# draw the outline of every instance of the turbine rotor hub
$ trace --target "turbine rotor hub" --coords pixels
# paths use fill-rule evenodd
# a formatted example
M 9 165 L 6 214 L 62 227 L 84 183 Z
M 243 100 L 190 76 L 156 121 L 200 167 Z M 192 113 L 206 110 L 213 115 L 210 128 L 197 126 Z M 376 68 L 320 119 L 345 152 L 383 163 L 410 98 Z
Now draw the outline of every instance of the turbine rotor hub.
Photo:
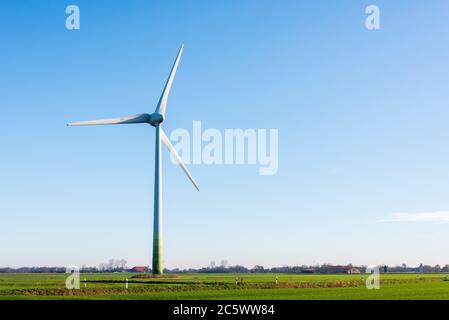
M 150 115 L 149 124 L 155 127 L 160 125 L 164 120 L 164 116 L 160 113 L 156 112 Z

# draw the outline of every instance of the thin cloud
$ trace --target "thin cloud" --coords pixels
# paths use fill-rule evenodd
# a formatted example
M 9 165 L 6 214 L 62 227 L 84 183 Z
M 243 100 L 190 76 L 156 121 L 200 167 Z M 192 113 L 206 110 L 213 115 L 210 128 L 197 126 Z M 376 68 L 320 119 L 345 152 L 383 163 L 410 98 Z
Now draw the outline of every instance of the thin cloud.
M 395 213 L 391 214 L 389 218 L 386 219 L 386 221 L 399 222 L 449 222 L 449 211 L 438 211 L 434 212 L 430 212 L 414 213 L 405 212 Z

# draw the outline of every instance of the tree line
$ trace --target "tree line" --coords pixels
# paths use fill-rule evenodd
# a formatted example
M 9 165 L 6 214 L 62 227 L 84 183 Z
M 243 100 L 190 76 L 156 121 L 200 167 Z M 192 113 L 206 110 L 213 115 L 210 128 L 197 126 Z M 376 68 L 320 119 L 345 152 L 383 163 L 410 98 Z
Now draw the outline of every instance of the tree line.
M 163 269 L 166 274 L 175 273 L 270 273 L 311 274 L 326 274 L 365 273 L 368 266 L 355 266 L 351 264 L 345 265 L 321 264 L 323 265 L 312 265 L 290 266 L 274 267 L 268 268 L 259 265 L 249 268 L 239 265 L 230 266 L 226 265 L 217 266 L 213 265 L 196 269 L 195 268 L 181 269 L 177 268 L 171 269 Z M 433 266 L 429 265 L 408 266 L 404 264 L 395 266 L 378 265 L 380 273 L 449 273 L 449 263 L 444 266 L 436 265 Z M 112 259 L 107 263 L 100 264 L 98 267 L 88 267 L 84 266 L 80 268 L 80 272 L 85 273 L 120 272 L 133 272 L 135 269 L 126 267 L 126 261 L 122 259 Z M 13 268 L 7 267 L 5 268 L 0 268 L 0 273 L 66 273 L 66 267 L 27 267 Z M 151 272 L 150 267 L 147 272 Z

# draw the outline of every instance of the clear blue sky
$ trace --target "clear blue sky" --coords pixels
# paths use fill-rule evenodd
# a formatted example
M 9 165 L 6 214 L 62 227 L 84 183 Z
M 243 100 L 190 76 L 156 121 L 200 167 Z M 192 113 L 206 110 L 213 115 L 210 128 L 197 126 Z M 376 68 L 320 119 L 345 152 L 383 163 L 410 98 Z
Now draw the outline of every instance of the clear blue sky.
M 97 265 L 111 258 L 125 258 L 129 265 L 150 265 L 152 232 L 153 148 L 154 132 L 144 125 L 74 128 L 65 127 L 66 122 L 153 112 L 179 44 L 186 46 L 169 101 L 166 129 L 191 128 L 193 120 L 200 120 L 206 128 L 279 128 L 279 173 L 273 176 L 259 176 L 255 166 L 190 166 L 203 191 L 198 194 L 165 153 L 164 259 L 167 267 L 198 267 L 227 258 L 230 264 L 267 266 L 322 263 L 387 264 L 449 263 L 449 224 L 443 221 L 449 210 L 449 26 L 447 19 L 449 4 L 446 0 L 422 1 L 191 1 L 22 1 L 0 3 L 0 102 L 2 118 L 0 129 L 0 266 Z M 374 3 L 381 7 L 381 31 L 365 30 L 365 6 Z M 74 3 L 81 8 L 81 31 L 65 30 L 65 6 Z M 394 213 L 406 213 L 405 218 L 395 219 Z M 442 217 L 430 220 L 435 211 Z

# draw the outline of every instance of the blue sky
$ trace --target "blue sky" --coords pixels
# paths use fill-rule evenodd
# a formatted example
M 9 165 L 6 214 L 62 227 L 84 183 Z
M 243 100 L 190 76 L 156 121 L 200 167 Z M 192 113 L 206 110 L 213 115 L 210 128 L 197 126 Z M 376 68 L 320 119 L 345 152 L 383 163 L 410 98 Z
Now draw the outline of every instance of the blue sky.
M 225 259 L 231 264 L 267 266 L 322 263 L 387 264 L 448 263 L 449 224 L 443 221 L 449 214 L 449 125 L 449 89 L 448 2 L 444 0 L 424 1 L 184 1 L 19 1 L 0 3 L 0 102 L 3 120 L 0 129 L 0 266 L 77 265 L 97 265 L 111 258 L 125 258 L 129 265 L 149 265 L 151 254 L 154 132 L 144 125 L 79 128 L 65 127 L 66 122 L 153 112 L 179 45 L 186 46 L 169 101 L 165 131 L 181 128 L 191 129 L 193 120 L 201 120 L 204 128 L 273 128 L 279 130 L 279 172 L 273 176 L 259 176 L 257 166 L 189 166 L 203 190 L 198 194 L 165 153 L 164 256 L 166 267 L 196 267 Z M 381 31 L 369 31 L 364 27 L 366 6 L 375 3 L 381 8 Z M 81 30 L 65 30 L 65 7 L 71 3 L 81 7 Z M 409 213 L 394 222 L 395 213 Z

